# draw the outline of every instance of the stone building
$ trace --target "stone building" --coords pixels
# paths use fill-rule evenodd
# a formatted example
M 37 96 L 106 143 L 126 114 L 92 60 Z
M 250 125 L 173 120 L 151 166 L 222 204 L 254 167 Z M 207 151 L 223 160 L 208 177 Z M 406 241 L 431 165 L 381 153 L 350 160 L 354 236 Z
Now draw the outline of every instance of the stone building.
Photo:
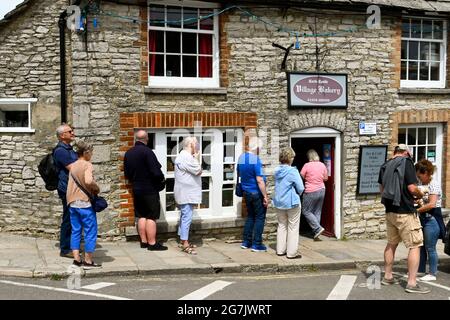
M 168 1 L 124 0 L 110 1 L 26 0 L 0 22 L 0 230 L 57 235 L 62 210 L 57 195 L 46 190 L 37 170 L 38 161 L 56 144 L 55 129 L 62 120 L 73 123 L 77 137 L 87 138 L 95 144 L 94 162 L 96 175 L 110 204 L 108 209 L 98 215 L 100 235 L 117 236 L 135 233 L 132 196 L 123 174 L 122 161 L 124 152 L 132 146 L 134 129 L 143 128 L 149 130 L 151 143 L 167 177 L 167 189 L 161 193 L 163 213 L 159 226 L 163 232 L 175 232 L 178 214 L 173 199 L 173 156 L 177 151 L 181 137 L 192 131 L 202 140 L 203 192 L 204 201 L 196 212 L 193 227 L 195 233 L 202 236 L 239 237 L 244 220 L 241 199 L 234 196 L 235 175 L 233 169 L 247 136 L 257 132 L 266 147 L 261 154 L 269 179 L 269 191 L 273 190 L 272 172 L 277 163 L 279 148 L 291 145 L 297 153 L 296 164 L 300 166 L 308 149 L 315 148 L 329 167 L 329 179 L 322 221 L 329 235 L 339 238 L 377 238 L 385 236 L 384 213 L 379 194 L 361 191 L 373 188 L 370 172 L 366 170 L 363 146 L 387 146 L 389 155 L 396 143 L 407 143 L 414 151 L 415 160 L 428 157 L 437 167 L 436 179 L 442 182 L 444 205 L 449 206 L 450 187 L 449 146 L 450 97 L 447 36 L 450 1 L 357 0 L 273 1 Z M 81 19 L 73 32 L 66 27 L 67 19 L 75 21 L 78 15 L 66 9 L 72 3 L 81 9 Z M 268 210 L 265 236 L 273 236 L 277 225 L 273 209 Z M 323 85 L 320 93 L 310 93 Z

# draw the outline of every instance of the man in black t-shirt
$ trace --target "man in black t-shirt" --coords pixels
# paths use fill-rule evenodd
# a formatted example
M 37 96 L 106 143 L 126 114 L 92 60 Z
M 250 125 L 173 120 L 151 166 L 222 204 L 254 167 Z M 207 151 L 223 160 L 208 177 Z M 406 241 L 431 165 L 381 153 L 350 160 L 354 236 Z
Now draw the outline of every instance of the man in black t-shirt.
M 385 206 L 386 210 L 386 226 L 388 243 L 385 249 L 384 255 L 385 267 L 385 274 L 381 284 L 386 285 L 397 284 L 398 280 L 393 277 L 392 270 L 396 248 L 401 240 L 409 250 L 408 257 L 408 282 L 405 291 L 411 293 L 429 293 L 430 289 L 417 285 L 416 278 L 420 257 L 420 248 L 423 244 L 423 238 L 422 229 L 418 215 L 414 207 L 414 197 L 421 198 L 423 195 L 417 187 L 417 179 L 414 166 L 409 148 L 406 145 L 402 144 L 395 148 L 393 158 L 389 160 L 381 167 L 378 181 L 382 197 L 382 202 Z

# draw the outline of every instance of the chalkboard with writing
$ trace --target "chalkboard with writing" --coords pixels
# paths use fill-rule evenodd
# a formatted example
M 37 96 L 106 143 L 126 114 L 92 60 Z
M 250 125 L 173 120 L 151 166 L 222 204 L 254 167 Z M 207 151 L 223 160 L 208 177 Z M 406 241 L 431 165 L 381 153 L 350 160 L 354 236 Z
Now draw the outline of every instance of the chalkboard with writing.
M 357 194 L 361 195 L 366 194 L 376 194 L 380 192 L 379 187 L 378 181 L 379 171 L 382 164 L 386 161 L 387 153 L 387 146 L 380 146 L 361 146 L 359 154 L 358 177 L 357 190 Z

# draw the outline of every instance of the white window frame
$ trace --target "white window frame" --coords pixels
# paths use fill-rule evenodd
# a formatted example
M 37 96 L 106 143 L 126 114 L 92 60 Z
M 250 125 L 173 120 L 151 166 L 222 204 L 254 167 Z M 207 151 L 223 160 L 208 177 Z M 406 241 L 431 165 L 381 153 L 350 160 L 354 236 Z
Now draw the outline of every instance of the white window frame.
M 38 101 L 36 98 L 0 98 L 0 106 L 7 109 L 9 105 L 13 108 L 18 105 L 26 105 L 26 109 L 22 110 L 28 112 L 28 127 L 0 127 L 0 133 L 33 133 L 36 131 L 32 127 L 32 104 Z
M 205 128 L 202 133 L 213 134 L 213 142 L 211 146 L 211 171 L 202 174 L 202 177 L 210 177 L 209 200 L 209 208 L 194 209 L 193 219 L 202 221 L 229 218 L 235 219 L 241 217 L 242 199 L 235 195 L 234 190 L 237 181 L 236 170 L 234 170 L 234 176 L 233 180 L 223 180 L 224 171 L 223 170 L 224 164 L 229 163 L 224 161 L 224 151 L 223 134 L 226 129 L 232 129 L 236 131 L 235 155 L 235 164 L 243 151 L 243 138 L 244 134 L 242 128 L 228 127 L 230 128 Z M 162 166 L 161 169 L 167 179 L 174 178 L 174 172 L 167 173 L 167 134 L 177 129 L 145 129 L 148 133 L 153 133 L 155 138 L 153 150 L 158 160 Z M 167 222 L 175 222 L 179 220 L 180 213 L 178 208 L 173 211 L 166 211 L 166 190 L 160 191 L 161 211 L 161 219 Z M 233 206 L 226 207 L 222 207 L 222 193 L 224 185 L 234 184 L 233 193 Z M 195 130 L 192 128 L 186 128 L 186 133 Z
M 198 34 L 212 34 L 213 38 L 212 43 L 213 56 L 212 57 L 213 62 L 212 78 L 182 77 L 150 76 L 150 64 L 149 62 L 147 71 L 148 77 L 148 86 L 152 88 L 218 88 L 220 85 L 220 77 L 219 79 L 220 67 L 219 26 L 219 20 L 217 14 L 213 18 L 213 28 L 212 32 L 207 30 L 199 30 L 163 27 L 150 26 L 150 5 L 178 6 L 179 7 L 190 7 L 202 9 L 213 9 L 215 14 L 220 6 L 214 3 L 208 3 L 193 1 L 149 1 L 148 11 L 147 38 L 147 43 L 149 43 L 149 30 L 162 31 L 186 32 Z M 180 69 L 182 70 L 182 58 L 181 60 Z
M 413 19 L 443 21 L 443 26 L 442 30 L 443 34 L 443 39 L 441 40 L 421 38 L 401 37 L 401 41 L 407 41 L 428 42 L 433 42 L 441 44 L 440 51 L 440 60 L 439 81 L 426 80 L 400 80 L 400 86 L 403 88 L 446 88 L 446 79 L 447 57 L 447 20 L 444 18 L 432 18 L 420 16 L 405 16 L 401 19 Z M 406 61 L 409 61 L 409 52 L 406 53 L 407 57 Z M 419 48 L 418 57 L 418 61 L 420 61 L 420 50 Z M 420 74 L 420 64 L 418 70 L 418 77 Z M 407 75 L 410 69 L 407 66 Z
M 436 172 L 433 176 L 438 180 L 439 184 L 442 180 L 442 170 L 443 148 L 443 125 L 439 123 L 426 123 L 422 124 L 400 125 L 398 129 L 408 129 L 413 128 L 411 129 L 428 128 L 436 128 L 436 143 L 435 145 L 436 147 L 435 162 L 432 163 L 436 166 Z M 416 142 L 413 144 L 408 144 L 409 147 L 416 147 L 419 145 L 417 144 L 418 138 L 418 134 L 416 134 Z M 427 136 L 427 140 L 425 146 L 428 146 L 428 133 Z M 424 146 L 422 143 L 418 146 Z M 414 159 L 417 157 L 414 155 Z

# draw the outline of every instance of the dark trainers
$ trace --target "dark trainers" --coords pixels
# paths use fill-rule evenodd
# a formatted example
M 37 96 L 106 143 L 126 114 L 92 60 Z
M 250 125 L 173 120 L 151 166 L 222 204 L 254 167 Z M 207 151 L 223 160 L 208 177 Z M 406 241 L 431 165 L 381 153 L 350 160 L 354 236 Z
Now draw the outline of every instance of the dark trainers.
M 322 226 L 319 231 L 314 235 L 314 240 L 318 241 L 317 240 L 319 237 L 325 230 Z
M 160 243 L 156 242 L 154 245 L 148 244 L 148 248 L 146 248 L 150 251 L 161 251 L 168 250 L 168 247 L 166 246 L 161 245 Z
M 244 241 L 242 242 L 240 247 L 243 249 L 247 249 L 251 247 L 251 243 L 247 241 Z
M 252 245 L 251 247 L 251 251 L 254 252 L 265 252 L 267 251 L 267 247 L 265 245 L 261 244 L 259 245 Z
M 149 244 L 144 242 L 140 242 L 140 248 L 148 248 Z
M 77 267 L 82 267 L 83 265 L 83 261 L 81 261 L 73 260 L 73 265 Z
M 90 263 L 88 263 L 85 261 L 82 262 L 83 268 L 83 269 L 87 270 L 92 269 L 100 268 L 103 266 L 100 264 L 98 264 L 93 261 Z
M 393 277 L 394 278 L 389 279 L 383 278 L 383 280 L 381 282 L 382 285 L 390 285 L 399 284 L 399 281 Z
M 431 290 L 429 288 L 425 287 L 420 287 L 417 283 L 415 286 L 411 286 L 407 285 L 405 289 L 406 292 L 411 293 L 426 294 L 431 292 Z

